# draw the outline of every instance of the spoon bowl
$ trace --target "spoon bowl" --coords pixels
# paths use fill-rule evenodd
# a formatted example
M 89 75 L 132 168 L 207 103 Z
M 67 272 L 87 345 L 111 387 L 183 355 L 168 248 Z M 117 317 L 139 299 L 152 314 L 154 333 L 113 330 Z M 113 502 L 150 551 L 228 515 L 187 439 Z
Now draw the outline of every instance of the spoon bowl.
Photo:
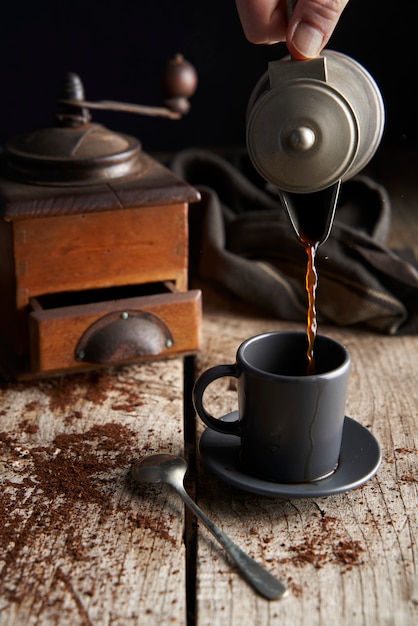
M 173 485 L 173 480 L 176 485 L 180 479 L 182 485 L 188 467 L 187 463 L 183 458 L 169 454 L 155 454 L 144 458 L 134 464 L 132 470 L 132 475 L 135 481 L 146 483 L 165 483 Z

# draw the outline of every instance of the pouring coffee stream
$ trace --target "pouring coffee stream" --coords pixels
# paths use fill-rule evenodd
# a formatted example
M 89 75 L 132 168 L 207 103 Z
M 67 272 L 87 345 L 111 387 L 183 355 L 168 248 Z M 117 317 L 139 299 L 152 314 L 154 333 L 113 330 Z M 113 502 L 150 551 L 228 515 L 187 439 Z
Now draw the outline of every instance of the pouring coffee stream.
M 307 311 L 307 363 L 306 376 L 315 374 L 315 366 L 314 347 L 317 330 L 316 292 L 318 284 L 318 274 L 316 266 L 316 254 L 319 246 L 326 241 L 330 233 L 338 201 L 342 180 L 338 180 L 333 186 L 322 191 L 306 194 L 291 194 L 279 190 L 279 194 L 282 204 L 287 210 L 289 217 L 300 242 L 304 246 L 307 256 L 305 283 L 308 304 Z
M 306 282 L 309 306 L 308 317 L 308 337 L 309 341 L 308 362 L 311 367 L 312 348 L 316 327 L 315 295 L 317 279 L 314 261 L 317 248 L 325 242 L 330 234 L 338 202 L 342 182 L 352 177 L 365 167 L 377 150 L 383 134 L 385 113 L 381 94 L 374 80 L 364 67 L 348 56 L 334 51 L 324 50 L 318 58 L 302 61 L 288 57 L 268 64 L 268 70 L 257 83 L 249 100 L 247 118 L 247 147 L 252 163 L 261 176 L 276 189 L 281 202 L 287 213 L 296 235 L 308 254 Z M 292 13 L 296 0 L 288 0 L 288 15 Z

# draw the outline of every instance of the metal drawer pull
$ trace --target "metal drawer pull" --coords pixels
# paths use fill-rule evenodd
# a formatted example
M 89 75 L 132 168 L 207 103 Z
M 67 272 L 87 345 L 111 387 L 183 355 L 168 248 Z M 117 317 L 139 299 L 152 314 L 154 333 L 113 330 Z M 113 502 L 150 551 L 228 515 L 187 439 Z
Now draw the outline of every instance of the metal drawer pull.
M 163 321 L 155 315 L 144 311 L 123 311 L 109 314 L 96 321 L 84 332 L 75 350 L 76 359 L 83 362 L 109 364 L 135 358 L 139 356 L 156 355 L 173 346 L 174 342 L 170 331 Z

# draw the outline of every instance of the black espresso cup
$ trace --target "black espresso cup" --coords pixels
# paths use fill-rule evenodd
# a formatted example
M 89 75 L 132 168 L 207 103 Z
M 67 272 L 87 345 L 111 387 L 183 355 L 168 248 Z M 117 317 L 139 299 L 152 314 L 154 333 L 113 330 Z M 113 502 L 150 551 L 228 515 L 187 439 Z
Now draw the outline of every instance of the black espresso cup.
M 197 379 L 193 391 L 193 401 L 198 415 L 209 428 L 224 434 L 236 435 L 241 438 L 241 462 L 248 473 L 266 480 L 282 483 L 300 483 L 317 481 L 333 473 L 338 465 L 345 415 L 345 407 L 350 365 L 350 355 L 345 347 L 329 337 L 317 335 L 314 348 L 315 373 L 307 376 L 307 336 L 305 332 L 287 331 L 278 331 L 258 335 L 243 342 L 238 349 L 235 363 L 218 365 L 207 370 Z M 229 422 L 218 419 L 209 413 L 204 406 L 203 398 L 205 390 L 211 382 L 222 377 L 234 377 L 238 379 L 238 412 L 237 421 Z

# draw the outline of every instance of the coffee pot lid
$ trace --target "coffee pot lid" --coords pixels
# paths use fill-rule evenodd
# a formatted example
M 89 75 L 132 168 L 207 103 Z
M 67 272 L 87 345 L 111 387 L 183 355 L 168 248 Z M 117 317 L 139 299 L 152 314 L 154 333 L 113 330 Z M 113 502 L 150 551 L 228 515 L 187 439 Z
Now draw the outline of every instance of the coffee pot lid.
M 251 159 L 256 168 L 265 179 L 283 191 L 306 194 L 325 189 L 340 180 L 346 180 L 360 171 L 371 159 L 378 147 L 383 133 L 385 116 L 383 99 L 379 89 L 371 75 L 358 62 L 344 54 L 325 49 L 319 57 L 305 61 L 296 61 L 289 57 L 268 63 L 268 70 L 255 87 L 249 101 L 247 121 L 247 145 Z
M 298 79 L 288 82 L 280 88 L 272 89 L 262 96 L 254 108 L 247 127 L 247 143 L 253 162 L 261 174 L 268 180 L 282 190 L 303 193 L 328 187 L 345 173 L 353 161 L 358 149 L 358 126 L 354 112 L 349 104 L 341 94 L 326 83 L 315 79 Z

